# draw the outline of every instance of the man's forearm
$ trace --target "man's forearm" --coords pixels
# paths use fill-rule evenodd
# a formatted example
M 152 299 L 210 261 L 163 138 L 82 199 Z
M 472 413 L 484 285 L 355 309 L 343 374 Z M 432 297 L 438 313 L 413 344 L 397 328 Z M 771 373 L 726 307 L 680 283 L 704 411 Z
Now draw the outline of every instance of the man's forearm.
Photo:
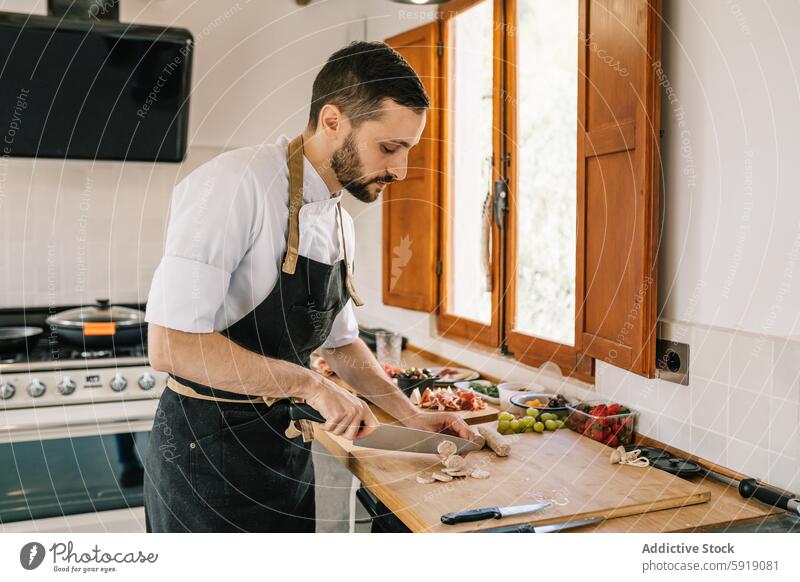
M 382 409 L 401 422 L 418 414 L 420 412 L 388 377 L 380 364 L 372 353 L 359 337 L 352 343 L 338 348 L 321 350 L 323 356 L 333 371 L 345 382 L 368 400 Z
M 322 380 L 304 367 L 282 360 L 266 357 L 241 347 L 219 333 L 187 333 L 149 324 L 148 347 L 151 364 L 156 368 L 197 383 L 232 392 L 251 395 L 281 398 L 292 397 L 307 397 Z

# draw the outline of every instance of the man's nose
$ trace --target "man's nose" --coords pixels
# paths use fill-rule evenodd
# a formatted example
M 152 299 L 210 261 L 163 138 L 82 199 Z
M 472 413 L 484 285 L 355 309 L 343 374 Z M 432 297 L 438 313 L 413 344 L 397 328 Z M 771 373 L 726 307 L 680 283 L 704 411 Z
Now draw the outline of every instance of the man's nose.
M 405 179 L 407 172 L 407 156 L 403 156 L 403 157 L 399 165 L 394 166 L 387 168 L 387 173 L 393 177 L 395 181 L 399 181 Z

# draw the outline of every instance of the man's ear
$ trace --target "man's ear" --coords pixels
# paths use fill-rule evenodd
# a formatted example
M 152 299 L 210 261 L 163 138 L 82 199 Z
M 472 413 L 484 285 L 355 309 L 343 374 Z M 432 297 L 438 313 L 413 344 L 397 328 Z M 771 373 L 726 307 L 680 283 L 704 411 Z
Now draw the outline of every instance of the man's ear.
M 334 104 L 328 103 L 323 106 L 320 111 L 319 123 L 318 124 L 324 133 L 330 138 L 334 140 L 338 137 L 341 129 L 343 115 L 340 109 Z

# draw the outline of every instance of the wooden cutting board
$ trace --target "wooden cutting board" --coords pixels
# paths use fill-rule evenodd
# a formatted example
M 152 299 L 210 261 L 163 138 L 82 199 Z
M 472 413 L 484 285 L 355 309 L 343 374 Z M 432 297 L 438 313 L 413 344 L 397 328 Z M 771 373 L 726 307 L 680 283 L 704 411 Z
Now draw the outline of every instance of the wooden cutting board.
M 427 485 L 416 483 L 416 474 L 441 467 L 432 455 L 405 453 L 360 448 L 345 440 L 318 431 L 318 438 L 334 454 L 399 518 L 413 531 L 458 532 L 525 523 L 544 525 L 572 518 L 603 516 L 610 518 L 633 515 L 706 502 L 710 499 L 710 490 L 653 468 L 613 465 L 609 463 L 610 448 L 565 428 L 554 432 L 513 435 L 512 455 L 501 459 L 487 449 L 470 453 L 467 457 L 468 467 L 479 466 L 491 471 L 491 478 L 484 480 L 468 478 Z M 552 501 L 552 506 L 536 514 L 447 526 L 439 521 L 443 513 L 487 506 L 502 506 L 535 503 L 543 500 Z
M 460 411 L 454 411 L 461 416 L 467 424 L 472 425 L 483 423 L 489 421 L 496 420 L 499 410 L 491 405 L 487 405 L 486 407 L 480 410 Z M 373 406 L 371 408 L 376 417 L 381 423 L 394 424 L 399 424 L 398 421 L 382 410 Z M 429 409 L 424 409 L 420 408 L 419 410 L 426 413 L 432 413 L 437 411 Z
M 464 419 L 466 423 L 472 425 L 495 420 L 500 410 L 487 402 L 485 408 L 479 410 L 461 411 L 454 411 Z M 371 409 L 379 421 L 383 423 L 394 424 L 398 424 L 398 421 L 376 406 L 371 406 Z M 353 389 L 337 376 L 328 378 L 340 386 L 354 393 L 356 393 Z M 435 410 L 423 408 L 417 408 L 421 411 L 428 413 L 436 412 Z

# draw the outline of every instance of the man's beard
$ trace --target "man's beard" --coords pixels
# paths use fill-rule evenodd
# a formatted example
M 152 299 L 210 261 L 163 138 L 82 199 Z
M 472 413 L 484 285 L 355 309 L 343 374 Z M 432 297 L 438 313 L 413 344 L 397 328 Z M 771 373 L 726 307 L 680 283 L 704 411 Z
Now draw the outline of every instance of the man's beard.
M 339 183 L 360 201 L 369 203 L 376 200 L 379 193 L 373 194 L 367 189 L 370 184 L 380 182 L 391 183 L 395 178 L 390 175 L 382 176 L 367 180 L 361 179 L 364 174 L 361 162 L 353 136 L 353 131 L 346 137 L 342 146 L 335 151 L 331 159 L 331 166 Z

